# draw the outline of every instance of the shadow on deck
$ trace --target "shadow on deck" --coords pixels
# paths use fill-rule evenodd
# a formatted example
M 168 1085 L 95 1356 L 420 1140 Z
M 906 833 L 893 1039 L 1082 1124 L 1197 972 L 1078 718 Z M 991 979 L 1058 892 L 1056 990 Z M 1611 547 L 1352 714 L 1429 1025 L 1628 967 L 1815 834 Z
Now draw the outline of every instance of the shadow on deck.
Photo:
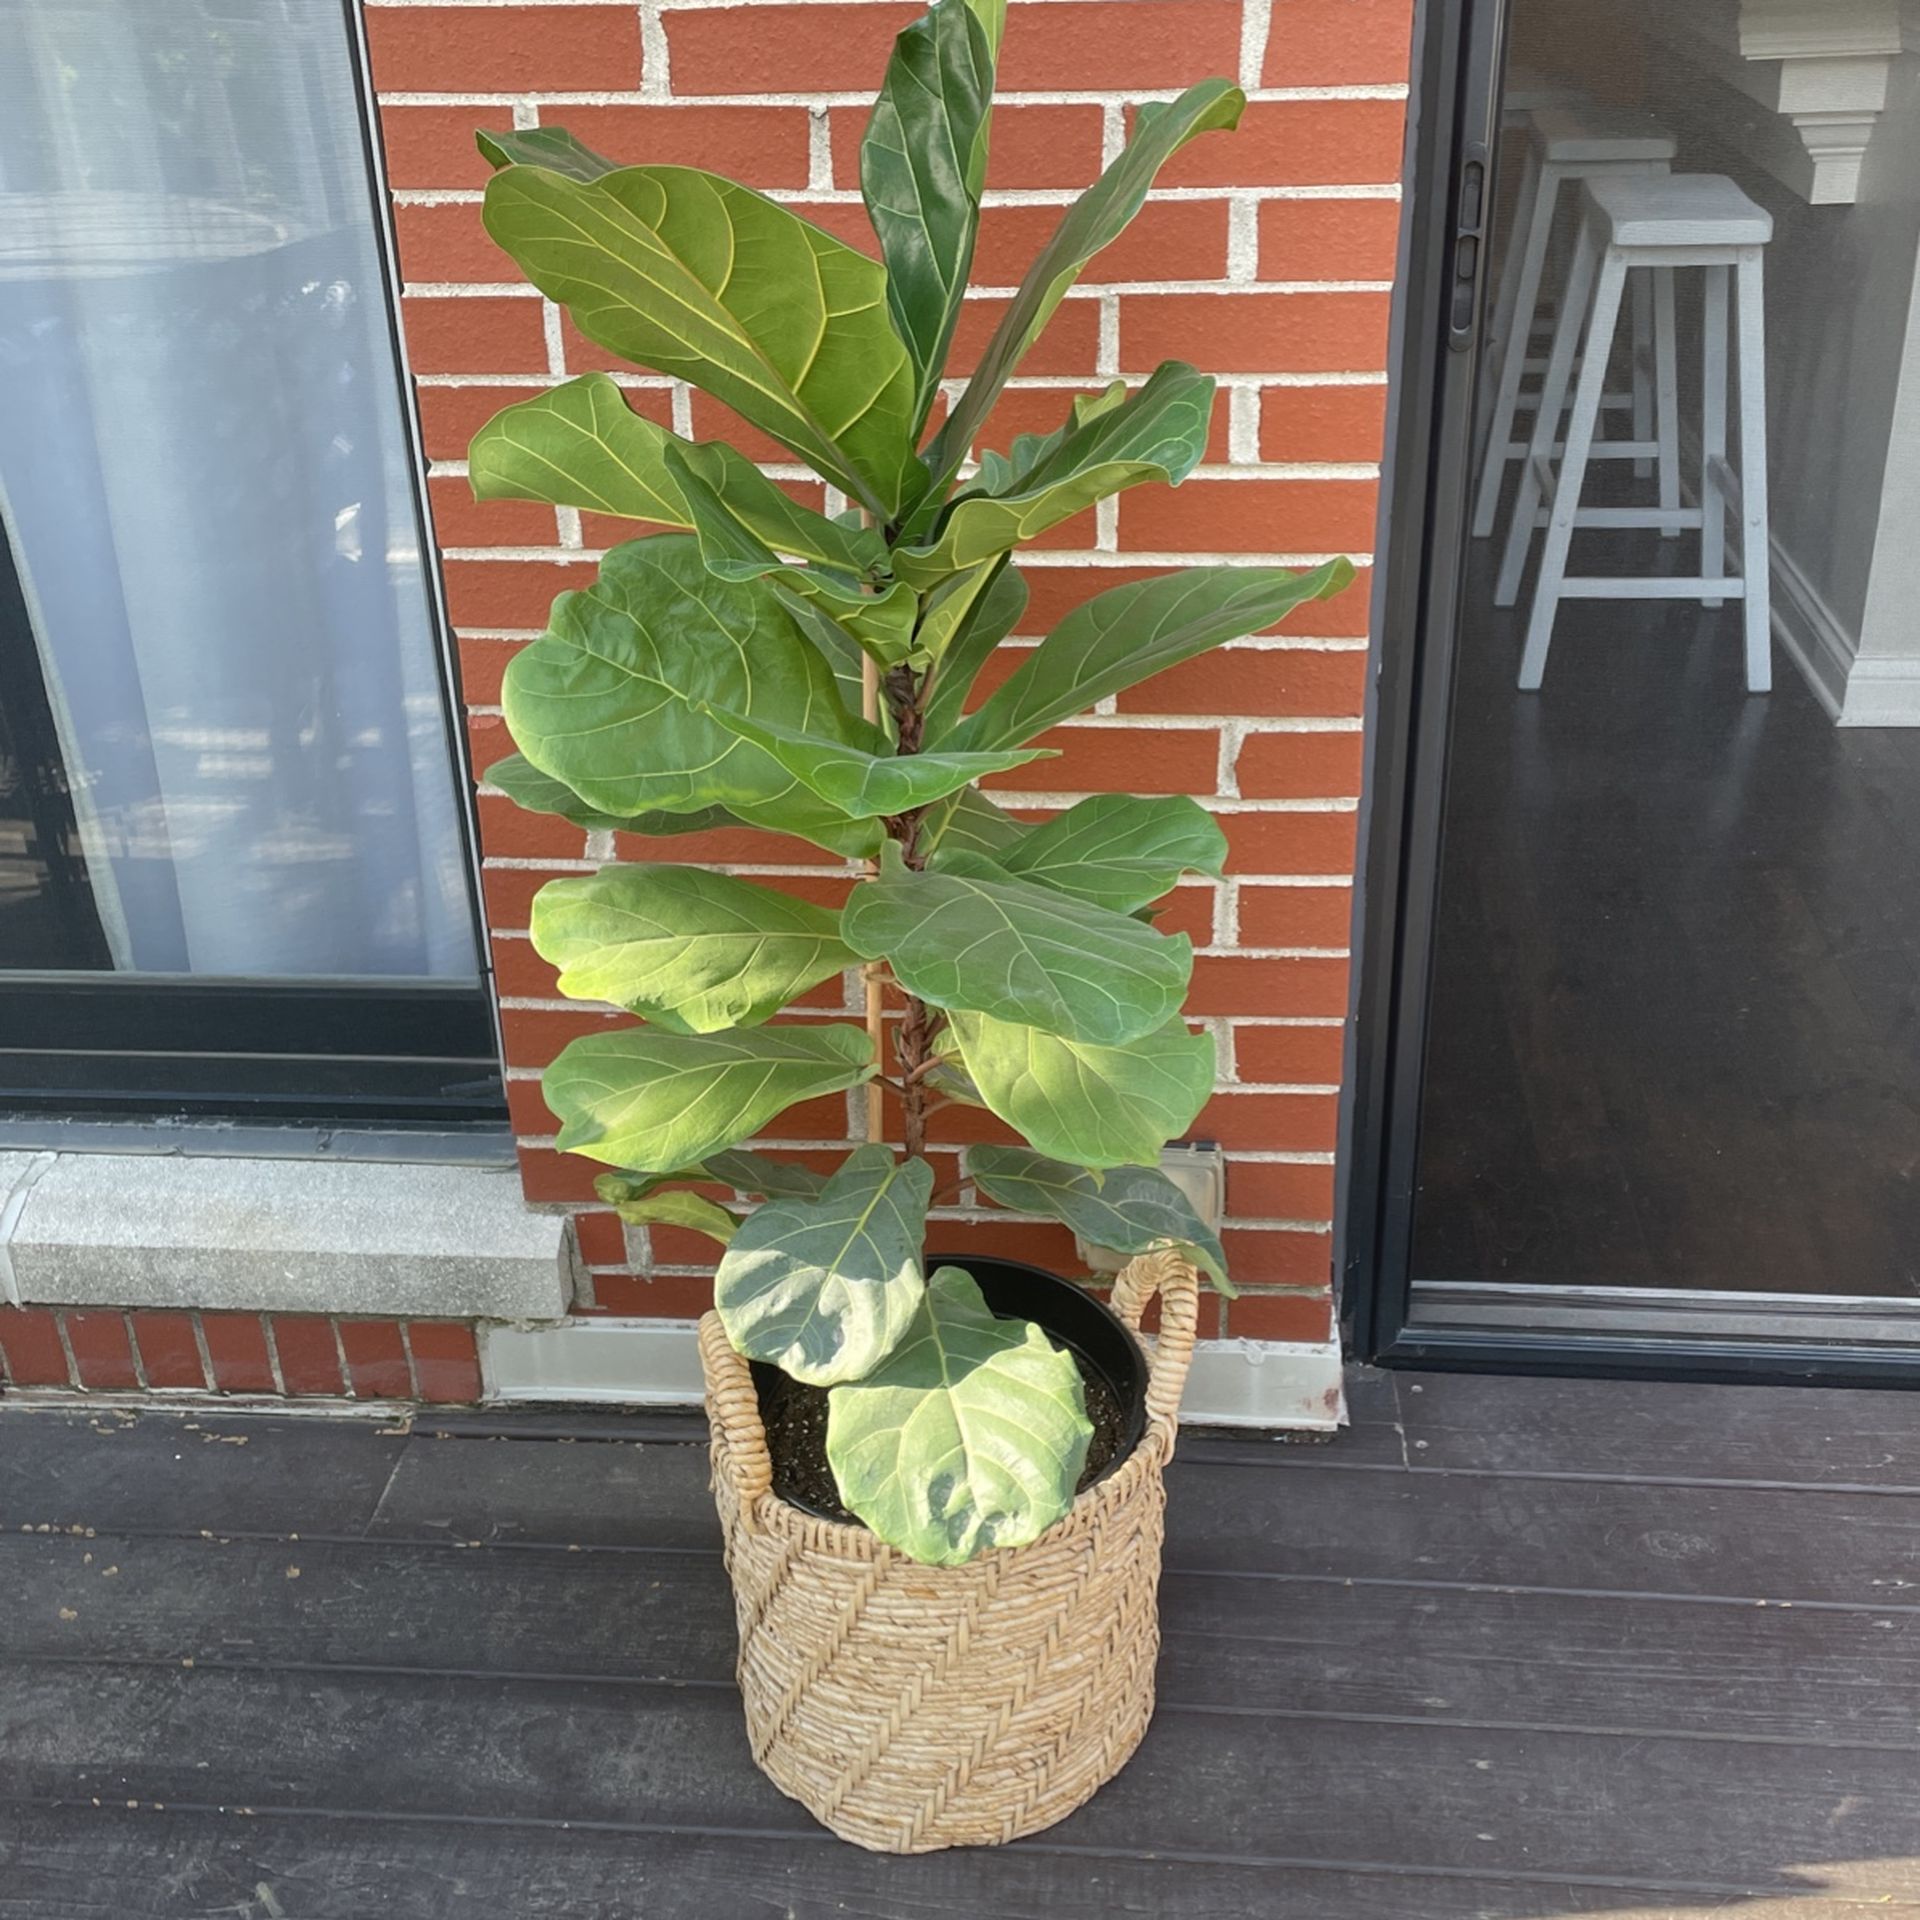
M 310 1418 L 9 1407 L 0 1421 L 0 1915 L 38 1920 L 218 1916 L 225 1920 L 761 1920 L 1107 1920 L 1546 1920 L 1555 1915 L 1671 1920 L 1710 1913 L 1829 1920 L 1920 1907 L 1920 1404 L 1903 1394 L 1359 1375 L 1353 1428 L 1328 1447 L 1192 1433 L 1172 1473 L 1160 1714 L 1135 1764 L 1068 1823 L 1009 1849 L 890 1861 L 833 1841 L 751 1768 L 730 1678 L 731 1621 L 697 1422 L 673 1417 L 423 1416 L 413 1431 Z

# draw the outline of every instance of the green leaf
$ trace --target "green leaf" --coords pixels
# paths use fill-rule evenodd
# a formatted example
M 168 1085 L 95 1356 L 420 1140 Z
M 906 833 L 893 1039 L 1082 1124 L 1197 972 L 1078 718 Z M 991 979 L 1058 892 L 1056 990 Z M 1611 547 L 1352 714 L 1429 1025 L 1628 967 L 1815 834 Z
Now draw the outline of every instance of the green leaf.
M 1217 78 L 1191 86 L 1173 102 L 1141 106 L 1130 141 L 1098 182 L 1076 201 L 1029 270 L 1002 319 L 962 397 L 930 449 L 928 459 L 937 484 L 960 466 L 1006 383 L 1088 261 L 1120 235 L 1139 210 L 1159 170 L 1171 156 L 1201 132 L 1236 126 L 1245 101 L 1240 88 Z
M 724 578 L 743 579 L 778 570 L 797 572 L 783 556 L 793 555 L 855 576 L 878 575 L 888 562 L 885 542 L 876 530 L 848 528 L 798 503 L 750 461 L 723 442 L 692 443 L 632 411 L 619 387 L 605 374 L 595 372 L 502 410 L 483 426 L 469 447 L 469 477 L 476 499 L 527 499 L 697 531 L 709 567 Z
M 679 488 L 664 466 L 663 452 L 678 436 L 633 411 L 619 387 L 604 373 L 592 373 L 501 410 L 485 423 L 468 446 L 469 482 L 476 500 L 531 500 L 682 528 L 690 523 Z
M 982 666 L 1008 634 L 1016 628 L 1026 611 L 1030 593 L 1025 579 L 1011 563 L 1004 562 L 933 663 L 930 688 L 923 695 L 923 730 L 925 741 L 934 742 L 959 723 L 965 701 Z M 935 603 L 950 587 L 935 591 Z
M 546 633 L 516 654 L 504 675 L 503 706 L 510 731 L 525 757 L 600 812 L 624 818 L 644 813 L 694 813 L 716 805 L 749 822 L 855 855 L 871 851 L 879 836 L 818 799 L 771 756 L 696 710 L 703 701 L 857 743 L 871 739 L 871 730 L 845 709 L 829 667 L 763 582 L 724 582 L 707 571 L 691 536 L 661 535 L 616 547 L 605 557 L 594 587 L 557 598 Z
M 985 24 L 959 0 L 938 0 L 899 34 L 862 143 L 860 169 L 863 194 L 887 271 L 887 300 L 894 330 L 906 347 L 915 372 L 913 429 L 916 439 L 941 376 L 968 279 L 985 176 L 995 57 Z
M 1191 1034 L 1178 1016 L 1145 1037 L 1119 1047 L 1096 1046 L 957 1009 L 948 1015 L 948 1025 L 967 1075 L 983 1103 L 1038 1151 L 1082 1166 L 1104 1168 L 1155 1160 L 1165 1143 L 1184 1134 L 1213 1093 L 1216 1052 L 1211 1034 Z
M 1264 630 L 1305 601 L 1329 597 L 1351 581 L 1351 563 L 1339 558 L 1303 574 L 1275 568 L 1197 567 L 1108 590 L 1074 609 L 980 708 L 931 743 L 956 749 L 987 750 L 1030 738 L 1112 694 L 1230 640 Z
M 752 882 L 700 868 L 666 864 L 605 866 L 596 873 L 550 881 L 534 897 L 530 932 L 535 951 L 560 969 L 558 985 L 564 996 L 618 1005 L 673 1033 L 701 1033 L 762 1024 L 810 988 L 855 963 L 856 956 L 838 940 L 838 914 Z
M 1021 1147 L 972 1146 L 966 1153 L 968 1175 L 988 1196 L 1016 1210 L 1060 1220 L 1089 1244 L 1128 1256 L 1169 1244 L 1191 1257 L 1230 1298 L 1235 1292 L 1226 1275 L 1224 1253 L 1217 1235 L 1204 1225 L 1179 1187 L 1156 1168 L 1129 1165 L 1101 1173 L 1066 1164 Z
M 507 132 L 480 129 L 475 136 L 478 149 L 495 170 L 512 165 L 542 166 L 581 182 L 591 182 L 618 169 L 618 163 L 603 158 L 561 127 L 543 127 Z
M 1073 396 L 1066 421 L 1050 434 L 1024 434 L 1016 436 L 1005 456 L 992 449 L 981 450 L 975 491 L 1002 494 L 1013 493 L 1041 461 L 1050 457 L 1071 434 L 1125 403 L 1129 390 L 1124 379 L 1116 379 L 1099 393 Z
M 775 1199 L 747 1218 L 715 1273 L 715 1304 L 732 1345 L 747 1357 L 772 1363 L 797 1380 L 825 1387 L 866 1374 L 894 1348 L 919 1308 L 925 1289 L 920 1260 L 933 1169 L 922 1159 L 898 1162 L 884 1145 L 855 1148 L 817 1197 Z
M 685 455 L 709 453 L 710 448 L 668 448 L 664 462 L 678 485 L 709 571 L 734 582 L 766 577 L 791 608 L 791 595 L 834 621 L 886 666 L 908 653 L 919 602 L 911 590 L 896 582 L 877 595 L 864 590 L 861 571 L 875 572 L 885 560 L 885 544 L 875 532 L 848 530 L 795 504 L 751 464 L 723 449 L 744 471 L 732 475 L 728 493 L 723 496 Z M 824 563 L 808 569 L 791 565 L 781 556 L 797 551 Z M 788 519 L 783 527 L 773 501 L 783 503 Z
M 1188 869 L 1218 876 L 1227 856 L 1227 839 L 1212 814 L 1188 796 L 1142 797 L 1109 793 L 1084 800 L 1048 822 L 1032 828 L 994 857 L 1009 873 L 1120 913 L 1130 913 L 1166 894 Z
M 524 755 L 516 753 L 496 762 L 481 775 L 484 782 L 502 792 L 523 810 L 562 817 L 590 831 L 613 831 L 655 836 L 681 835 L 728 822 L 733 818 L 722 808 L 710 808 L 691 813 L 651 813 L 632 816 L 611 815 L 591 808 L 561 781 L 537 769 Z
M 1004 34 L 1006 20 L 1007 0 L 966 0 L 969 9 L 980 22 L 986 34 L 990 55 L 997 61 Z
M 931 811 L 921 836 L 921 847 L 928 852 L 943 848 L 948 854 L 966 849 L 983 855 L 1005 868 L 1007 852 L 1029 831 L 977 788 L 963 788 L 950 802 Z
M 688 1037 L 645 1027 L 592 1034 L 571 1042 L 545 1071 L 542 1088 L 548 1105 L 562 1121 L 557 1146 L 615 1167 L 647 1170 L 689 1168 L 755 1134 L 788 1105 L 862 1084 L 875 1073 L 871 1043 L 862 1029 L 846 1025 L 792 1026 Z
M 622 358 L 689 381 L 725 402 L 862 501 L 876 516 L 892 520 L 923 491 L 927 475 L 914 455 L 913 371 L 885 313 L 885 268 L 758 193 L 701 170 L 666 166 L 625 167 L 587 182 L 542 164 L 510 164 L 490 179 L 483 212 L 486 229 L 544 294 L 565 306 L 584 335 Z
M 902 756 L 878 755 L 778 725 L 759 723 L 717 707 L 707 709 L 720 724 L 765 749 L 814 793 L 853 819 L 867 819 L 899 815 L 934 803 L 974 780 L 1044 757 L 1054 757 L 1049 750 L 1020 750 L 997 754 L 955 754 L 931 752 Z
M 782 1161 L 750 1150 L 734 1149 L 707 1157 L 703 1171 L 712 1178 L 745 1193 L 773 1198 L 790 1197 L 815 1198 L 824 1188 L 828 1177 L 796 1162 Z
M 614 1210 L 624 1222 L 639 1225 L 664 1224 L 702 1233 L 726 1246 L 739 1228 L 738 1218 L 713 1200 L 685 1189 L 656 1189 L 640 1197 L 616 1203 Z
M 1101 499 L 1149 479 L 1178 485 L 1205 453 L 1215 389 L 1213 380 L 1180 362 L 1166 362 L 1124 403 L 1090 409 L 1080 424 L 1057 439 L 1022 451 L 1039 456 L 1026 472 L 1011 466 L 1001 478 L 1013 491 L 970 489 L 948 506 L 932 543 L 894 551 L 896 576 L 921 589 L 1028 541 Z
M 829 1397 L 827 1456 L 843 1501 L 880 1539 L 922 1564 L 959 1565 L 988 1550 L 1028 1544 L 1069 1510 L 1093 1435 L 1077 1365 L 1032 1322 L 996 1320 L 971 1278 L 958 1267 L 941 1267 L 931 1278 L 921 1307 L 895 1350 L 865 1378 L 833 1387 Z
M 963 1009 L 1105 1045 L 1120 1045 L 1154 1032 L 1177 1012 L 1191 973 L 1191 947 L 1185 935 L 1165 936 L 1139 922 L 1009 876 L 986 858 L 966 850 L 934 855 L 939 869 L 913 873 L 902 862 L 896 842 L 885 843 L 879 878 L 858 885 L 842 915 L 842 938 L 866 959 L 886 958 L 904 990 L 938 1007 Z

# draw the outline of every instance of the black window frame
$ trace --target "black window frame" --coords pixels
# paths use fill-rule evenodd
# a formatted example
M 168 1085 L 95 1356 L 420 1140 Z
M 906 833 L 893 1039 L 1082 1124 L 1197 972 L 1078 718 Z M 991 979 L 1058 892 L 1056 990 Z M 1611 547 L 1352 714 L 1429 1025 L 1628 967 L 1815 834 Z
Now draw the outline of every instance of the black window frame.
M 503 1054 L 482 899 L 473 775 L 467 751 L 459 670 L 426 496 L 427 462 L 399 318 L 400 276 L 361 14 L 355 0 L 337 0 L 349 60 L 391 368 L 409 451 L 409 483 L 429 619 L 435 637 L 440 697 L 474 945 L 476 976 L 464 981 L 225 978 L 84 971 L 0 971 L 0 1115 L 70 1119 L 228 1118 L 261 1122 L 506 1130 Z M 0 661 L 36 647 L 12 554 L 0 530 Z

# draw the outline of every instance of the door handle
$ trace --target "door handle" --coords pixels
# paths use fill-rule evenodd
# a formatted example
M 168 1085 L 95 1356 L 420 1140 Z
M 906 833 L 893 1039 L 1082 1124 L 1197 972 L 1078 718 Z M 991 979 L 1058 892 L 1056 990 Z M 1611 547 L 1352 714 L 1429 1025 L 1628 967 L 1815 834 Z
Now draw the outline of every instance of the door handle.
M 1482 142 L 1469 142 L 1462 151 L 1455 197 L 1455 227 L 1452 254 L 1452 285 L 1449 306 L 1449 346 L 1456 352 L 1469 350 L 1473 345 L 1477 328 L 1479 286 L 1485 258 L 1489 175 L 1488 150 Z

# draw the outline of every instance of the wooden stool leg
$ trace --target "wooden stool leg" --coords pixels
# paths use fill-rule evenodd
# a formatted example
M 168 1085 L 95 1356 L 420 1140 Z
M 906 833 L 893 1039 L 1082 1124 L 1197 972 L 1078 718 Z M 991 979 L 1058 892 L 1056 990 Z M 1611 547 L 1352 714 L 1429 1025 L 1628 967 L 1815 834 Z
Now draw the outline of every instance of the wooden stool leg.
M 1720 476 L 1728 452 L 1728 399 L 1730 327 L 1729 287 L 1730 269 L 1722 264 L 1704 268 L 1702 351 L 1701 572 L 1703 579 L 1714 580 L 1724 577 L 1726 499 Z M 1709 608 L 1724 607 L 1724 597 L 1706 597 L 1703 604 Z
M 1556 168 L 1536 166 L 1531 203 L 1524 208 L 1524 228 L 1516 215 L 1516 231 L 1524 235 L 1513 307 L 1506 332 L 1499 345 L 1500 371 L 1490 426 L 1483 453 L 1478 496 L 1472 528 L 1473 538 L 1485 538 L 1493 532 L 1512 438 L 1524 368 L 1542 276 L 1542 271 L 1558 198 L 1560 176 Z
M 1494 598 L 1496 607 L 1515 605 L 1542 498 L 1542 470 L 1551 460 L 1598 260 L 1598 241 L 1583 223 L 1561 305 L 1528 452 L 1523 458 L 1520 480 L 1509 524 L 1505 549 Z M 1604 380 L 1604 364 L 1596 372 Z
M 1757 246 L 1740 249 L 1738 272 L 1738 316 L 1742 533 L 1746 675 L 1748 692 L 1759 693 L 1771 690 L 1770 560 L 1762 252 Z
M 1655 365 L 1658 428 L 1660 504 L 1663 514 L 1678 516 L 1680 509 L 1679 420 L 1675 279 L 1672 267 L 1657 267 L 1653 273 L 1656 336 Z M 1662 538 L 1675 539 L 1680 531 L 1677 517 L 1664 521 L 1660 529 Z
M 1554 492 L 1518 682 L 1521 691 L 1536 691 L 1542 682 L 1585 473 L 1598 422 L 1608 360 L 1621 305 L 1626 270 L 1622 256 L 1609 247 L 1599 273 L 1579 381 L 1567 427 L 1566 445 Z M 1597 243 L 1588 242 L 1589 259 L 1598 250 Z
M 1655 438 L 1655 401 L 1652 369 L 1655 355 L 1652 277 L 1647 272 L 1634 272 L 1629 275 L 1633 315 L 1631 368 L 1632 438 L 1643 443 Z M 1647 458 L 1636 458 L 1633 463 L 1634 478 L 1645 479 L 1651 476 L 1654 464 Z

